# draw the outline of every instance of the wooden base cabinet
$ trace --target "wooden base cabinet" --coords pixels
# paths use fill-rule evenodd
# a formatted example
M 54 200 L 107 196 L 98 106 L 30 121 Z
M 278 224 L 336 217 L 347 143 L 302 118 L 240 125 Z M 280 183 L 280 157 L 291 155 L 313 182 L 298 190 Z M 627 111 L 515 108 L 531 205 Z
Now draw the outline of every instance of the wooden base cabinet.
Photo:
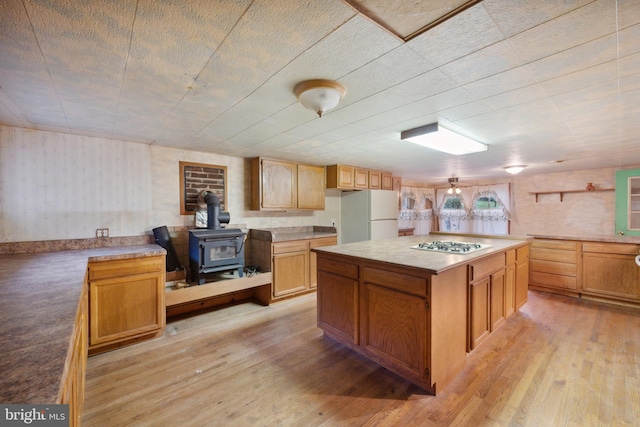
M 310 250 L 319 247 L 337 244 L 337 236 L 306 239 L 277 242 L 270 242 L 265 240 L 251 239 L 251 264 L 257 266 L 263 272 L 272 272 L 272 280 L 270 302 L 316 290 L 317 282 L 317 255 Z
M 637 303 L 640 302 L 640 268 L 635 263 L 635 256 L 640 253 L 640 245 L 607 243 L 582 243 L 583 258 L 582 291 L 583 295 L 596 296 Z
M 581 260 L 578 242 L 574 241 L 543 239 L 534 239 L 531 245 L 529 272 L 529 284 L 531 288 L 565 295 L 578 296 L 581 268 Z
M 71 351 L 68 353 L 63 375 L 62 385 L 57 403 L 69 405 L 69 426 L 73 427 L 81 425 L 82 408 L 84 401 L 85 376 L 87 360 L 88 342 L 88 300 L 86 286 L 85 287 L 79 305 L 74 325 L 73 338 Z
M 165 326 L 165 256 L 150 256 L 137 258 L 96 262 L 90 262 L 88 271 L 89 283 L 89 353 L 93 354 L 109 350 L 161 334 Z

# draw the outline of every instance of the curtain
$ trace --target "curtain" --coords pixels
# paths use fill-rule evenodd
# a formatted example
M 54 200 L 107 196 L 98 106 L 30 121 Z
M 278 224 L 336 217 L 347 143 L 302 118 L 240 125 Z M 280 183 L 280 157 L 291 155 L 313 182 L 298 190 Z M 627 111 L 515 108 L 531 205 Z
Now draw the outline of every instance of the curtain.
M 485 186 L 462 187 L 460 194 L 449 195 L 446 189 L 437 189 L 436 194 L 436 213 L 440 230 L 454 232 L 466 232 L 482 234 L 509 234 L 510 207 L 511 203 L 510 198 L 509 184 L 494 184 Z M 476 203 L 481 196 L 493 199 L 497 202 L 495 208 L 487 209 L 476 209 Z M 446 201 L 451 197 L 459 198 L 462 203 L 462 209 L 444 209 Z
M 414 235 L 422 235 L 427 234 L 432 230 L 433 222 L 433 206 L 435 202 L 434 188 L 413 186 L 401 186 L 401 208 L 398 218 L 398 228 L 414 228 Z

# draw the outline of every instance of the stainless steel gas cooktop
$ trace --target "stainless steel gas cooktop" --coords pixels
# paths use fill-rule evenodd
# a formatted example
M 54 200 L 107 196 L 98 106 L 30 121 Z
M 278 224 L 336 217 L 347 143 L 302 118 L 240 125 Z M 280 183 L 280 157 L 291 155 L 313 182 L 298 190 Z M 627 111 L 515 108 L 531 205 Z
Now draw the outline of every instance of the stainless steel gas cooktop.
M 464 254 L 473 252 L 491 247 L 492 245 L 469 242 L 445 241 L 433 241 L 431 242 L 425 242 L 411 247 L 411 248 L 430 251 L 450 253 L 460 254 Z

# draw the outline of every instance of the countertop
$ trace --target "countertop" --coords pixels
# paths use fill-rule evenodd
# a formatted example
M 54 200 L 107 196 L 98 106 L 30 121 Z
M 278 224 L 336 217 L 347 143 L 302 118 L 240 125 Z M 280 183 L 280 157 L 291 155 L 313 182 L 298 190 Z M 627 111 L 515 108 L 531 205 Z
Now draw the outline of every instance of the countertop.
M 2 353 L 0 360 L 0 403 L 6 404 L 21 403 L 43 404 L 56 402 L 82 290 L 84 285 L 88 262 L 131 258 L 156 255 L 163 255 L 167 252 L 157 244 L 117 247 L 56 252 L 13 254 L 0 255 L 0 346 Z
M 335 227 L 325 226 L 302 226 L 298 227 L 282 227 L 258 229 L 250 229 L 250 238 L 256 240 L 260 240 L 272 242 L 277 242 L 299 240 L 327 237 L 337 237 L 337 231 Z
M 318 252 L 330 253 L 383 262 L 403 266 L 422 269 L 432 274 L 437 274 L 444 271 L 462 264 L 467 264 L 473 260 L 510 249 L 518 247 L 528 243 L 528 238 L 514 238 L 507 236 L 503 238 L 495 237 L 480 237 L 465 235 L 446 234 L 446 239 L 439 232 L 427 235 L 404 236 L 375 241 L 366 241 L 316 248 L 311 250 Z M 466 254 L 454 254 L 428 251 L 410 248 L 420 243 L 436 240 L 448 240 L 479 243 L 491 245 L 491 247 Z
M 542 239 L 565 240 L 596 242 L 617 243 L 636 244 L 640 244 L 640 236 L 622 236 L 614 234 L 615 235 L 553 235 L 533 234 L 529 234 L 534 238 Z

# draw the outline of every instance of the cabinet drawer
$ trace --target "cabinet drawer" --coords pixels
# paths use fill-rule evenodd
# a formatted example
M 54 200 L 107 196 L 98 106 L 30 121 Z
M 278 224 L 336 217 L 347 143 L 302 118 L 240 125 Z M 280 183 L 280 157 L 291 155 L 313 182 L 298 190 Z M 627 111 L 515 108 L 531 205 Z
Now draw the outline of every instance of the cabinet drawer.
M 273 254 L 278 254 L 290 252 L 302 251 L 306 251 L 308 247 L 308 241 L 303 240 L 301 241 L 294 241 L 275 243 L 273 245 Z
M 325 246 L 337 245 L 337 237 L 325 237 L 323 238 L 317 238 L 309 240 L 309 243 L 310 249 Z
M 529 284 L 534 285 L 539 284 L 558 288 L 562 288 L 574 290 L 577 290 L 577 278 L 574 276 L 567 276 L 555 274 L 534 271 L 530 271 L 529 278 Z
M 318 258 L 318 271 L 324 271 L 349 278 L 356 279 L 358 278 L 358 265 L 352 264 L 330 260 L 325 258 Z
M 527 245 L 516 249 L 516 257 L 517 261 L 521 261 L 529 257 L 530 251 L 529 245 Z
M 473 281 L 485 277 L 498 270 L 506 266 L 506 253 L 500 253 L 502 254 L 494 255 L 481 261 L 470 264 L 469 269 L 470 280 Z
M 630 244 L 606 243 L 584 243 L 582 247 L 584 252 L 591 252 L 612 254 L 635 255 L 640 254 L 640 245 Z
M 146 273 L 162 273 L 165 269 L 164 260 L 164 256 L 146 256 L 148 257 L 93 262 L 89 262 L 89 280 L 92 281 L 110 278 L 128 276 Z
M 577 255 L 576 251 L 558 250 L 554 249 L 540 248 L 532 248 L 530 256 L 531 261 L 535 259 L 540 260 L 553 261 L 558 262 L 571 263 L 575 264 L 577 261 Z
M 427 286 L 428 282 L 426 278 L 417 277 L 369 267 L 365 267 L 363 273 L 364 282 L 378 285 L 408 293 L 421 296 L 427 296 Z
M 531 243 L 531 248 L 545 248 L 562 250 L 573 251 L 577 250 L 577 242 L 573 241 L 556 240 L 534 239 Z
M 577 276 L 577 265 L 570 263 L 565 263 L 549 261 L 537 260 L 530 260 L 530 271 L 534 271 L 555 274 L 559 274 L 569 276 Z

